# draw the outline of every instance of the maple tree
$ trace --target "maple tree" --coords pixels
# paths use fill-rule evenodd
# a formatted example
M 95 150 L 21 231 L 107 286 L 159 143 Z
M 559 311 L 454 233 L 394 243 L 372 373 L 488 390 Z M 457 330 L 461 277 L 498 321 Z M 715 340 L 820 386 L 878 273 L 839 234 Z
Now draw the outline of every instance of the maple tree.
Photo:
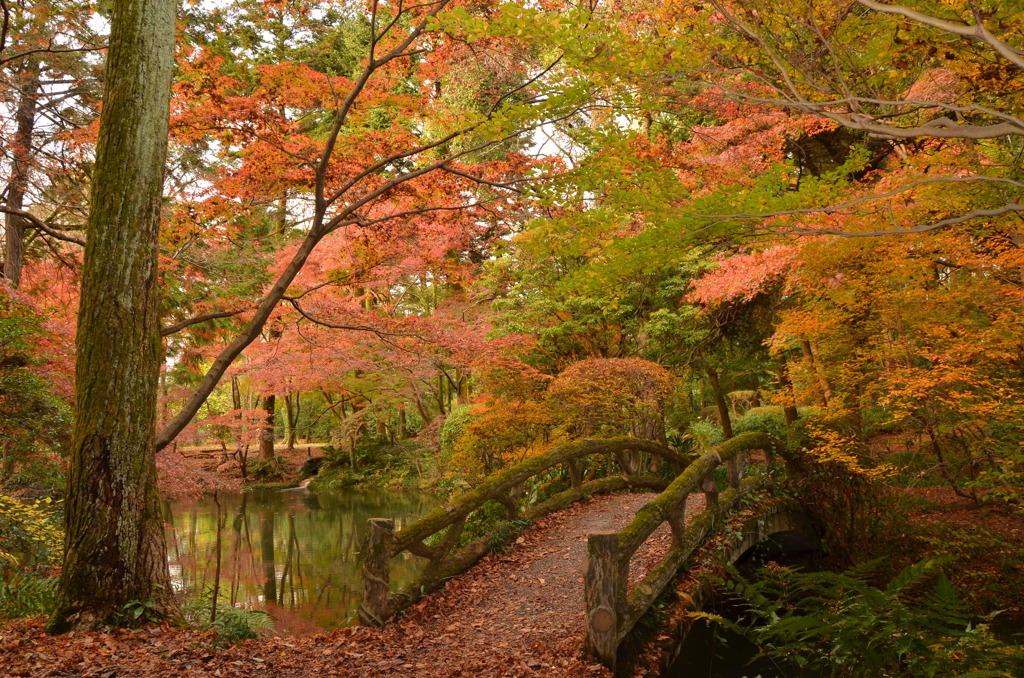
M 132 416 L 154 409 L 153 442 L 137 443 L 131 461 L 159 470 L 164 496 L 190 496 L 250 479 L 253 458 L 272 466 L 278 454 L 323 444 L 333 466 L 353 474 L 399 454 L 421 481 L 452 477 L 472 483 L 563 438 L 626 434 L 692 447 L 768 422 L 791 443 L 874 484 L 901 471 L 878 451 L 899 435 L 962 497 L 1020 503 L 1021 299 L 1024 241 L 1021 228 L 1021 3 L 787 0 L 767 6 L 736 0 L 591 3 L 325 2 L 238 1 L 180 8 L 171 99 L 160 228 L 153 246 L 159 291 L 146 303 L 147 333 L 162 336 L 145 350 L 146 397 L 125 390 Z M 114 265 L 81 254 L 102 206 L 86 197 L 97 181 L 100 20 L 85 3 L 48 2 L 38 10 L 6 5 L 0 47 L 5 143 L 5 268 L 0 365 L 5 484 L 37 463 L 59 468 L 68 442 L 58 423 L 70 391 L 71 317 L 95 297 L 98 271 Z M 204 471 L 184 456 L 187 446 L 220 449 L 221 460 Z M 97 330 L 79 327 L 79 357 Z

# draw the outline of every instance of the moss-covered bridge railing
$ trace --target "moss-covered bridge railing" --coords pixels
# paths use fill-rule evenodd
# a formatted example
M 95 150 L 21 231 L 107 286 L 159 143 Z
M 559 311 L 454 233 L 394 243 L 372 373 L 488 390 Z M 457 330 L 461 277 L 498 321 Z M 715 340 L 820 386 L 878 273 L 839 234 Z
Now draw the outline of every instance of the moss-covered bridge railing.
M 693 462 L 655 499 L 640 509 L 631 523 L 619 532 L 596 532 L 588 535 L 588 554 L 584 577 L 585 620 L 584 625 L 584 650 L 611 668 L 615 668 L 619 646 L 666 588 L 682 565 L 686 563 L 709 535 L 739 503 L 745 494 L 764 487 L 771 481 L 767 475 L 743 480 L 747 452 L 754 450 L 764 450 L 770 455 L 781 450 L 779 443 L 766 434 L 751 432 L 734 437 Z M 653 532 L 666 522 L 670 525 L 673 537 L 671 546 L 660 562 L 629 590 L 629 570 L 631 557 Z M 701 491 L 705 497 L 705 509 L 687 524 L 684 520 L 688 496 Z M 728 465 L 728 486 L 720 491 L 713 478 L 713 471 L 723 463 Z
M 469 515 L 493 499 L 503 505 L 510 520 L 532 521 L 565 508 L 585 497 L 622 490 L 653 490 L 662 493 L 640 511 L 630 525 L 619 533 L 596 533 L 589 536 L 585 586 L 586 616 L 585 649 L 609 666 L 614 665 L 617 648 L 690 555 L 725 514 L 737 505 L 742 495 L 765 481 L 741 479 L 747 451 L 757 449 L 778 450 L 777 442 L 765 434 L 745 432 L 692 462 L 658 443 L 631 438 L 584 440 L 562 445 L 489 477 L 475 488 L 394 534 L 391 519 L 370 518 L 368 535 L 361 551 L 363 585 L 359 615 L 361 624 L 381 626 L 388 617 L 472 566 L 490 551 L 496 531 L 457 549 Z M 664 559 L 627 594 L 629 559 L 641 544 L 665 521 L 672 526 L 673 544 Z M 526 480 L 565 464 L 572 487 L 538 504 L 523 508 L 522 493 Z M 389 561 L 407 551 L 428 560 L 419 578 L 398 592 L 390 592 Z M 578 462 L 593 455 L 607 455 L 618 463 L 621 474 L 583 483 Z M 646 452 L 670 463 L 676 477 L 671 483 L 644 472 L 639 457 Z M 705 510 L 686 526 L 683 521 L 687 496 L 699 489 L 707 499 Z M 728 464 L 728 487 L 720 492 L 711 475 L 720 464 Z
M 607 439 L 578 441 L 559 446 L 491 476 L 479 485 L 441 508 L 393 533 L 393 521 L 381 518 L 370 519 L 367 539 L 361 551 L 362 575 L 362 598 L 359 610 L 360 622 L 365 625 L 381 625 L 391 615 L 435 589 L 445 581 L 470 567 L 488 553 L 497 536 L 496 531 L 457 549 L 470 514 L 492 499 L 502 504 L 509 520 L 532 521 L 570 506 L 584 497 L 628 489 L 664 491 L 669 482 L 644 472 L 639 459 L 646 453 L 668 462 L 677 474 L 688 466 L 688 460 L 656 442 L 622 437 Z M 571 480 L 571 487 L 536 505 L 523 507 L 522 495 L 526 480 L 564 464 Z M 389 561 L 406 551 L 425 558 L 428 562 L 418 579 L 396 593 L 390 592 Z M 584 482 L 579 462 L 594 455 L 604 455 L 615 460 L 621 474 Z

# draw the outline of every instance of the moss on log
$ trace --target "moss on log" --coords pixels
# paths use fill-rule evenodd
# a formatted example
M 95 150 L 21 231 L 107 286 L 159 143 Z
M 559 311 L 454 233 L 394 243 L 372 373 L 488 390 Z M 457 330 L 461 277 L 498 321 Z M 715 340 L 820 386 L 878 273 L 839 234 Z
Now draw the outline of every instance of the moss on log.
M 691 521 L 682 539 L 674 543 L 664 558 L 641 581 L 636 584 L 628 596 L 626 613 L 619 618 L 618 635 L 618 642 L 621 642 L 672 580 L 678 570 L 697 550 L 714 527 L 731 511 L 736 507 L 744 495 L 770 485 L 770 479 L 762 476 L 741 481 L 741 490 L 732 488 L 723 492 L 717 505 L 702 512 Z
M 633 521 L 619 533 L 619 553 L 620 565 L 628 562 L 634 552 L 658 527 L 677 511 L 690 493 L 697 489 L 702 480 L 720 464 L 729 461 L 741 453 L 753 449 L 773 449 L 777 443 L 768 434 L 755 432 L 748 432 L 732 438 L 718 446 L 715 451 L 704 455 L 689 465 L 669 486 L 665 491 L 639 511 Z
M 676 464 L 687 465 L 687 460 L 669 449 L 655 442 L 626 437 L 607 439 L 586 439 L 558 446 L 546 452 L 526 460 L 502 472 L 492 475 L 479 485 L 443 507 L 412 523 L 396 534 L 390 553 L 394 556 L 467 515 L 492 499 L 498 500 L 505 493 L 518 484 L 561 463 L 595 454 L 614 454 L 618 451 L 629 450 L 643 451 L 660 456 Z
M 392 603 L 388 612 L 389 616 L 436 590 L 446 581 L 470 568 L 489 553 L 498 534 L 497 530 L 469 544 L 453 555 L 433 565 L 416 580 L 392 596 Z M 567 508 L 584 497 L 628 489 L 646 489 L 661 490 L 666 486 L 665 482 L 652 476 L 630 479 L 620 476 L 614 476 L 584 483 L 579 487 L 564 491 L 533 507 L 522 515 L 524 519 L 531 522 L 550 514 Z

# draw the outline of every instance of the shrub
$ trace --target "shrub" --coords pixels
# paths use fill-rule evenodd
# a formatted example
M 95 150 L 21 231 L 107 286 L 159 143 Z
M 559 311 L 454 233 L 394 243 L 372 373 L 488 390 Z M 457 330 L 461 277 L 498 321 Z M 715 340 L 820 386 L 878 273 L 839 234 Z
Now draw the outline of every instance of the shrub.
M 63 532 L 57 522 L 57 516 L 52 509 L 55 503 L 49 498 L 40 499 L 32 503 L 26 503 L 0 493 L 0 562 L 10 568 L 29 570 L 51 567 L 59 563 L 63 547 Z
M 71 419 L 70 406 L 72 364 L 68 339 L 48 329 L 45 315 L 37 309 L 23 296 L 0 279 L 0 414 L 0 454 L 5 485 L 22 487 L 41 486 L 51 491 L 60 487 L 51 484 L 52 476 L 49 472 L 37 477 L 31 473 L 37 467 L 29 462 L 48 455 L 59 456 L 67 442 Z
M 636 358 L 591 358 L 571 364 L 551 384 L 548 391 L 548 403 L 553 412 L 570 427 L 576 437 L 628 435 L 650 440 L 658 440 L 664 433 L 664 410 L 672 389 L 674 378 L 665 368 L 653 362 Z
M 724 441 L 724 434 L 721 426 L 713 422 L 706 420 L 699 420 L 694 422 L 688 427 L 687 432 L 697 444 L 698 452 L 703 452 Z

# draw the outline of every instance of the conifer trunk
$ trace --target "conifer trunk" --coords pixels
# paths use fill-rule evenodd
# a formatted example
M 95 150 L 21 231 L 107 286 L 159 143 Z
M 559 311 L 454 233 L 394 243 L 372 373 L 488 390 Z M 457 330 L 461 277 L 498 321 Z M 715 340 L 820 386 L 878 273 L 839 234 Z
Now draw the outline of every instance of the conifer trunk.
M 167 139 L 175 27 L 175 3 L 170 0 L 114 0 L 102 112 L 93 178 L 76 339 L 76 394 L 68 479 L 65 553 L 57 604 L 46 628 L 52 633 L 77 628 L 95 628 L 115 621 L 127 602 L 152 600 L 167 611 L 172 605 L 156 471 L 154 446 L 159 366 L 162 358 L 159 312 L 157 245 Z
M 24 200 L 28 187 L 28 174 L 32 156 L 32 137 L 35 125 L 36 99 L 39 86 L 39 67 L 35 59 L 29 59 L 21 71 L 21 83 L 18 105 L 15 114 L 16 130 L 12 152 L 11 176 L 8 188 L 7 205 L 10 209 L 24 210 Z M 3 275 L 13 287 L 18 287 L 21 281 L 24 259 L 24 234 L 26 221 L 23 217 L 13 214 L 5 214 L 5 245 Z

